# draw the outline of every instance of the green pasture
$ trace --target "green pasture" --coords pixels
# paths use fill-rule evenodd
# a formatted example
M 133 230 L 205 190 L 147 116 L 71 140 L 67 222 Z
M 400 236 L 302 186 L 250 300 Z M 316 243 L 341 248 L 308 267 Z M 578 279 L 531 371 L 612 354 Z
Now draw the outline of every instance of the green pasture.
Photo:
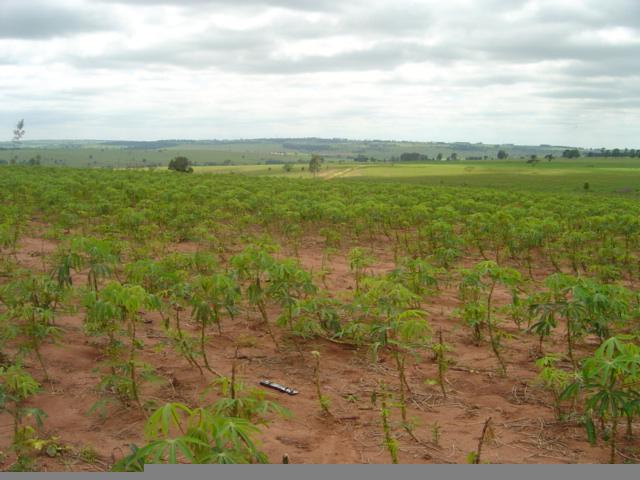
M 325 162 L 315 178 L 327 181 L 349 180 L 353 181 L 404 182 L 438 186 L 483 187 L 502 189 L 563 192 L 613 193 L 633 195 L 640 191 L 640 158 L 588 158 L 568 159 L 555 157 L 550 162 L 539 156 L 540 161 L 534 164 L 513 156 L 506 160 L 481 160 L 433 161 L 424 163 L 356 162 L 348 158 L 361 154 L 383 153 L 378 158 L 404 151 L 417 151 L 426 146 L 433 148 L 454 144 L 425 144 L 405 142 L 332 142 L 309 139 L 292 141 L 266 141 L 256 140 L 203 143 L 186 143 L 154 149 L 146 148 L 126 148 L 105 144 L 91 143 L 53 147 L 35 146 L 23 146 L 17 149 L 0 149 L 0 164 L 11 163 L 26 164 L 32 159 L 45 166 L 64 166 L 86 168 L 152 168 L 162 171 L 166 170 L 169 160 L 177 156 L 187 156 L 194 164 L 196 174 L 234 174 L 254 176 L 280 176 L 290 178 L 308 178 L 315 177 L 307 170 L 312 148 L 325 148 L 330 154 L 325 154 Z M 289 171 L 275 161 L 288 163 Z
M 420 164 L 362 164 L 348 163 L 342 164 L 326 163 L 315 178 L 330 181 L 343 179 L 354 180 L 406 182 L 419 184 L 464 187 L 483 187 L 500 189 L 569 192 L 636 194 L 640 189 L 640 159 L 610 159 L 556 160 L 531 165 L 518 161 L 480 161 L 453 163 L 444 162 Z M 250 165 L 195 167 L 196 173 L 207 173 L 282 176 L 292 178 L 311 178 L 305 163 L 291 165 L 291 172 L 286 172 L 281 165 Z
M 27 148 L 0 150 L 0 159 L 8 163 L 13 159 L 18 163 L 29 162 L 30 159 L 39 159 L 41 165 L 98 168 L 102 167 L 121 168 L 136 168 L 148 166 L 166 167 L 171 159 L 177 156 L 186 156 L 194 163 L 203 165 L 208 163 L 225 164 L 255 164 L 273 161 L 293 162 L 297 161 L 304 162 L 309 160 L 310 155 L 305 153 L 252 150 L 217 150 L 202 148 L 194 148 L 188 145 L 176 147 L 157 149 L 128 149 L 108 147 L 74 148 Z

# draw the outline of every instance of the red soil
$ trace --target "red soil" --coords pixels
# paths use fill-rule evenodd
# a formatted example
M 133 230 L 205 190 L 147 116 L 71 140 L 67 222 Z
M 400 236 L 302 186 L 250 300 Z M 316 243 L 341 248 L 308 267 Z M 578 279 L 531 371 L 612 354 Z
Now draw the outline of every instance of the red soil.
M 477 347 L 469 340 L 469 333 L 451 313 L 459 305 L 454 284 L 424 304 L 434 331 L 442 327 L 445 341 L 453 347 L 450 357 L 455 362 L 446 375 L 449 394 L 444 400 L 438 387 L 424 383 L 436 377 L 437 367 L 428 354 L 410 365 L 407 375 L 412 392 L 408 401 L 409 416 L 418 422 L 414 433 L 423 443 L 416 442 L 399 427 L 393 429 L 400 442 L 399 460 L 403 463 L 465 463 L 468 452 L 475 450 L 485 419 L 492 417 L 495 436 L 483 449 L 483 460 L 492 463 L 605 463 L 608 459 L 608 447 L 603 443 L 590 447 L 583 426 L 556 422 L 548 394 L 534 385 L 536 338 L 518 331 L 508 319 L 503 325 L 515 337 L 505 340 L 504 354 L 508 364 L 507 377 L 498 376 L 496 360 L 487 342 Z M 259 325 L 258 313 L 246 308 L 235 322 L 225 321 L 221 337 L 211 331 L 208 354 L 213 369 L 230 374 L 236 338 L 253 338 L 256 345 L 241 347 L 239 375 L 248 387 L 257 387 L 260 379 L 269 379 L 300 390 L 296 397 L 273 392 L 271 398 L 294 413 L 290 420 L 274 416 L 268 427 L 262 427 L 262 446 L 272 462 L 279 462 L 285 452 L 293 463 L 386 463 L 391 460 L 383 444 L 379 405 L 373 407 L 369 397 L 381 378 L 395 391 L 399 389 L 392 361 L 383 354 L 375 365 L 366 351 L 320 339 L 302 342 L 303 357 L 280 331 L 281 351 L 277 353 L 270 338 Z M 144 417 L 138 409 L 111 406 L 106 418 L 86 413 L 99 398 L 96 389 L 99 379 L 100 350 L 82 331 L 83 312 L 60 315 L 55 322 L 64 332 L 60 340 L 43 348 L 52 384 L 43 383 L 43 391 L 31 403 L 47 412 L 43 435 L 59 437 L 58 442 L 71 447 L 68 453 L 56 458 L 39 457 L 39 466 L 44 471 L 87 471 L 105 470 L 128 450 L 128 444 L 143 442 Z M 169 347 L 156 351 L 163 337 L 158 315 L 150 314 L 141 334 L 145 347 L 140 357 L 172 382 L 145 385 L 142 397 L 162 403 L 173 400 L 202 405 L 201 394 L 213 376 L 202 376 Z M 55 242 L 33 238 L 22 239 L 17 257 L 23 267 L 42 270 L 42 255 L 50 255 L 56 248 Z M 348 296 L 354 287 L 344 251 L 332 258 L 332 273 L 326 278 L 330 291 Z M 314 390 L 312 349 L 320 351 L 322 388 L 331 401 L 332 417 L 323 416 Z M 320 271 L 321 243 L 310 238 L 300 247 L 302 265 L 316 272 Z M 379 262 L 371 269 L 375 274 L 393 269 L 392 254 L 380 247 L 373 252 Z M 10 451 L 11 419 L 5 414 L 0 416 L 0 448 Z M 563 339 L 559 335 L 546 342 L 547 351 L 564 351 Z M 96 461 L 86 462 L 77 453 L 88 446 L 99 454 Z M 42 382 L 42 373 L 35 359 L 26 364 L 33 375 Z M 621 450 L 639 449 L 639 441 L 621 440 Z M 433 443 L 433 428 L 437 424 L 440 430 L 439 447 Z M 86 282 L 83 275 L 74 276 L 77 286 Z M 588 354 L 593 346 L 582 346 L 579 354 Z M 12 460 L 9 453 L 1 469 L 7 469 Z M 175 249 L 192 250 L 194 245 L 182 244 Z M 546 268 L 536 271 L 537 279 L 546 275 Z M 397 427 L 400 414 L 394 409 L 393 419 Z M 186 330 L 197 330 L 185 319 Z M 507 299 L 507 292 L 501 292 L 498 301 Z

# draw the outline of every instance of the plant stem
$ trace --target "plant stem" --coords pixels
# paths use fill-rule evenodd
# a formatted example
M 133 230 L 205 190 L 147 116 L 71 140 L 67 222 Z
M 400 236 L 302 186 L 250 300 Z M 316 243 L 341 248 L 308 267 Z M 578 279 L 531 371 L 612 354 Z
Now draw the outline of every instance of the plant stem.
M 402 358 L 399 352 L 396 349 L 394 352 L 394 357 L 396 361 L 396 366 L 398 373 L 399 377 L 400 391 L 400 401 L 399 403 L 401 411 L 401 416 L 403 423 L 404 428 L 408 430 L 409 429 L 407 420 L 406 409 L 406 401 L 405 386 L 403 378 L 404 376 L 404 358 Z
M 132 387 L 132 395 L 135 402 L 142 408 L 138 393 L 138 388 L 136 376 L 135 358 L 136 338 L 136 324 L 135 319 L 131 318 L 129 321 L 130 349 L 129 356 L 130 372 L 130 376 Z
M 238 347 L 236 346 L 234 355 L 234 359 L 232 362 L 231 378 L 230 385 L 230 395 L 233 402 L 233 416 L 236 417 L 238 416 L 238 405 L 235 401 L 236 397 L 236 364 L 238 356 Z
M 314 371 L 314 376 L 316 391 L 320 405 L 322 409 L 326 414 L 331 415 L 329 408 L 325 399 L 322 394 L 321 390 L 320 381 L 320 376 L 319 372 L 320 368 L 320 354 L 317 352 L 312 352 L 315 358 Z
M 42 368 L 44 373 L 45 379 L 48 382 L 50 382 L 50 378 L 44 362 L 40 352 L 39 346 L 35 345 L 34 348 L 35 353 L 38 360 Z
M 440 386 L 443 396 L 446 400 L 447 394 L 445 384 L 446 358 L 445 360 L 444 348 L 445 350 L 443 339 L 442 330 L 440 327 L 438 336 L 439 346 L 437 353 L 438 371 L 438 382 Z
M 210 372 L 219 375 L 211 368 L 209 363 L 208 358 L 205 347 L 205 339 L 206 341 L 205 332 L 205 322 L 201 322 L 200 342 L 200 346 L 201 354 L 203 358 L 205 368 Z
M 568 355 L 571 361 L 575 370 L 577 368 L 577 364 L 574 357 L 573 352 L 573 340 L 572 325 L 572 321 L 569 316 L 566 317 L 567 323 L 567 333 L 568 351 Z
M 193 356 L 191 352 L 191 347 L 185 339 L 185 337 L 181 329 L 180 314 L 180 307 L 179 305 L 175 307 L 176 317 L 176 323 L 178 338 L 179 346 L 179 350 L 191 365 L 196 367 L 199 371 L 200 375 L 203 375 L 203 371 L 202 369 Z
M 386 388 L 383 382 L 380 383 L 381 393 L 381 417 L 384 434 L 385 444 L 390 454 L 393 464 L 398 464 L 398 449 L 397 440 L 393 437 L 389 421 L 389 410 L 387 404 L 387 395 Z
M 506 375 L 506 366 L 504 361 L 499 351 L 499 347 L 494 331 L 491 318 L 492 300 L 492 296 L 496 285 L 496 281 L 493 281 L 487 298 L 487 303 L 486 322 L 490 337 L 490 341 L 492 349 L 500 365 L 501 372 L 503 376 Z
M 617 414 L 613 416 L 610 443 L 610 464 L 615 464 L 616 443 L 616 439 L 618 427 L 619 418 Z
M 274 343 L 276 350 L 280 350 L 279 349 L 278 343 L 274 334 L 271 327 L 265 305 L 263 300 L 257 301 L 257 305 L 262 317 L 268 333 L 272 339 Z
M 474 464 L 480 464 L 481 458 L 482 449 L 489 426 L 492 419 L 490 416 L 485 422 L 482 431 L 481 435 L 479 439 L 476 455 L 474 460 Z

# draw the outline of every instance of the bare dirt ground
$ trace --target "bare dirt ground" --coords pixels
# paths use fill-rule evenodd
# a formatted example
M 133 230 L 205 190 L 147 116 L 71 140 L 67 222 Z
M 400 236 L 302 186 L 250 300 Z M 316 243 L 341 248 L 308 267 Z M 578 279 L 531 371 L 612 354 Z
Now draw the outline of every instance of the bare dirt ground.
M 487 342 L 476 347 L 452 311 L 459 306 L 455 285 L 451 285 L 424 304 L 434 331 L 442 327 L 445 342 L 452 346 L 452 365 L 446 375 L 448 396 L 445 400 L 437 387 L 425 382 L 436 377 L 436 365 L 428 353 L 410 365 L 407 374 L 412 393 L 408 397 L 409 417 L 416 420 L 415 441 L 399 425 L 399 411 L 393 410 L 394 431 L 400 442 L 399 458 L 402 463 L 466 463 L 469 452 L 475 450 L 485 420 L 491 416 L 495 436 L 483 448 L 483 461 L 494 463 L 607 463 L 609 449 L 603 442 L 591 447 L 582 426 L 572 422 L 556 422 L 549 395 L 534 385 L 536 338 L 518 331 L 508 319 L 504 328 L 515 336 L 505 341 L 504 354 L 509 367 L 505 378 L 497 374 L 496 361 Z M 385 381 L 393 392 L 399 390 L 392 359 L 383 354 L 374 365 L 366 348 L 359 349 L 321 339 L 302 342 L 303 355 L 276 329 L 281 345 L 279 353 L 260 324 L 258 313 L 246 307 L 235 321 L 224 321 L 222 335 L 211 332 L 208 353 L 213 369 L 230 375 L 237 338 L 252 339 L 254 345 L 239 348 L 239 376 L 248 387 L 257 387 L 261 379 L 268 379 L 300 390 L 296 397 L 273 392 L 270 397 L 293 413 L 291 420 L 273 416 L 268 426 L 262 426 L 261 443 L 271 462 L 278 463 L 286 453 L 292 463 L 387 463 L 391 461 L 383 442 L 379 403 L 374 407 L 370 397 L 380 379 Z M 31 404 L 47 412 L 43 435 L 58 438 L 58 442 L 69 447 L 67 452 L 56 458 L 40 457 L 37 462 L 42 471 L 104 471 L 126 452 L 131 443 L 143 444 L 144 415 L 137 409 L 112 406 L 105 417 L 87 413 L 98 399 L 100 349 L 82 331 L 83 311 L 59 316 L 56 321 L 63 331 L 61 339 L 43 349 L 52 383 L 43 383 L 43 390 Z M 171 348 L 157 349 L 164 338 L 159 316 L 149 313 L 141 335 L 145 347 L 140 359 L 153 365 L 166 381 L 145 385 L 142 397 L 159 402 L 181 401 L 198 406 L 215 400 L 215 394 L 201 395 L 214 376 L 206 373 L 202 376 Z M 34 238 L 22 239 L 17 257 L 22 267 L 43 270 L 42 255 L 50 255 L 56 248 L 55 242 Z M 332 273 L 327 276 L 328 287 L 337 295 L 352 295 L 353 281 L 346 259 L 346 250 L 332 257 Z M 314 388 L 312 350 L 320 351 L 322 388 L 331 401 L 332 417 L 322 414 Z M 305 268 L 320 271 L 321 244 L 309 238 L 300 248 L 300 259 Z M 0 448 L 7 453 L 2 469 L 7 469 L 12 460 L 10 455 L 11 421 L 7 414 L 0 415 Z M 379 262 L 371 269 L 375 274 L 393 269 L 393 257 L 383 246 L 373 251 Z M 640 441 L 621 439 L 620 451 L 640 451 Z M 558 335 L 545 344 L 548 351 L 563 351 L 563 339 Z M 26 364 L 38 381 L 44 379 L 35 359 Z M 583 345 L 579 354 L 588 355 L 593 346 Z M 84 450 L 98 453 L 95 459 L 79 453 Z M 76 286 L 86 281 L 82 275 L 74 276 Z M 192 250 L 192 245 L 180 244 L 178 250 Z M 547 272 L 540 268 L 535 275 L 541 279 Z M 439 430 L 438 443 L 434 442 L 434 430 Z M 186 329 L 196 331 L 186 318 Z

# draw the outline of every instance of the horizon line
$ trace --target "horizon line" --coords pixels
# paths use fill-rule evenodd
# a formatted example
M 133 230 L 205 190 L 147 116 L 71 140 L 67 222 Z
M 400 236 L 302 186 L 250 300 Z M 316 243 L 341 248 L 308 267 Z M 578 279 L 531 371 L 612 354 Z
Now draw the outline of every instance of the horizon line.
M 248 137 L 226 138 L 159 138 L 151 140 L 106 138 L 41 138 L 20 140 L 20 143 L 24 144 L 32 142 L 126 142 L 148 143 L 167 142 L 173 141 L 176 142 L 218 142 L 222 143 L 260 141 L 271 140 L 310 140 L 333 141 L 362 142 L 407 143 L 439 144 L 452 145 L 456 144 L 479 145 L 490 147 L 509 147 L 564 148 L 575 148 L 583 150 L 601 150 L 599 149 L 614 150 L 615 148 L 624 149 L 637 149 L 629 146 L 608 148 L 606 147 L 592 147 L 572 145 L 536 144 L 500 143 L 492 143 L 465 141 L 423 140 L 411 140 L 371 138 L 327 137 L 312 136 L 292 137 L 282 136 L 284 137 Z M 5 141 L 0 141 L 0 145 L 12 145 L 15 143 L 9 139 Z

